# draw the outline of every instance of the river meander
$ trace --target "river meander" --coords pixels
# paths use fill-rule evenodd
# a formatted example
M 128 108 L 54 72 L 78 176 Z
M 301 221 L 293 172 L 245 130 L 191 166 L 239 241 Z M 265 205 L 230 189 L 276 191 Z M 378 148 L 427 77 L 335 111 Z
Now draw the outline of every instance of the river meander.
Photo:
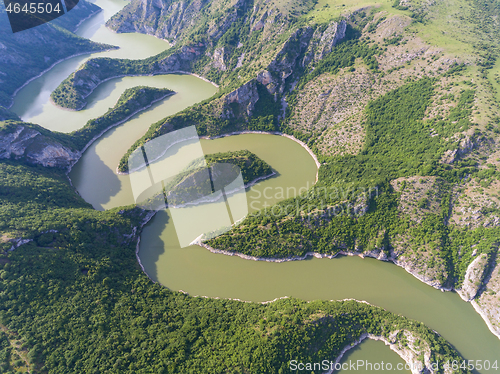
M 174 290 L 182 290 L 192 295 L 238 299 L 259 302 L 287 296 L 309 300 L 320 299 L 335 300 L 349 298 L 364 300 L 392 311 L 423 322 L 440 333 L 468 359 L 500 360 L 500 340 L 491 333 L 484 322 L 471 305 L 464 302 L 453 292 L 444 293 L 424 284 L 398 266 L 373 259 L 363 259 L 356 257 L 341 257 L 333 259 L 313 259 L 281 263 L 245 260 L 238 257 L 214 254 L 198 246 L 180 248 L 168 211 L 160 211 L 146 226 L 142 234 L 139 256 L 146 271 L 151 278 Z M 195 77 L 187 75 L 168 75 L 152 77 L 129 77 L 113 79 L 101 85 L 89 98 L 89 106 L 81 112 L 64 111 L 49 102 L 49 93 L 90 55 L 82 55 L 62 62 L 21 90 L 16 97 L 13 110 L 25 120 L 39 124 L 52 130 L 69 132 L 81 127 L 90 119 L 101 115 L 112 106 L 125 89 L 139 85 L 172 88 L 177 94 L 159 102 L 125 123 L 109 131 L 89 148 L 70 173 L 70 178 L 81 195 L 97 209 L 101 210 L 133 203 L 128 177 L 117 175 L 115 170 L 121 156 L 154 122 L 213 95 L 217 91 L 213 85 Z M 275 135 L 247 134 L 211 140 L 201 140 L 204 153 L 222 152 L 231 150 L 248 149 L 269 163 L 278 175 L 260 182 L 246 193 L 250 200 L 260 192 L 272 196 L 264 202 L 272 204 L 281 199 L 274 194 L 280 187 L 290 191 L 306 188 L 314 183 L 317 169 L 314 161 L 304 148 L 292 140 Z M 97 0 L 97 4 L 106 10 L 83 23 L 77 33 L 93 40 L 121 46 L 121 50 L 92 54 L 98 56 L 141 58 L 156 54 L 169 47 L 166 43 L 151 36 L 136 34 L 115 34 L 103 27 L 104 20 L 123 7 L 125 2 L 114 0 Z M 380 342 L 364 342 L 348 358 L 400 363 L 401 359 Z M 186 152 L 187 148 L 180 144 L 177 151 Z

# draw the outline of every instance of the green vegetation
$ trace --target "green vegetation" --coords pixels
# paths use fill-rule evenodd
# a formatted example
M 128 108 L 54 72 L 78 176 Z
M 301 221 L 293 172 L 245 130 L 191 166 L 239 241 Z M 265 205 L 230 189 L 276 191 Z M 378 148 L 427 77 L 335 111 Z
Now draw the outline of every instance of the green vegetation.
M 436 117 L 427 123 L 437 132 L 441 135 L 449 137 L 456 133 L 468 130 L 473 125 L 470 121 L 470 117 L 472 113 L 472 108 L 474 103 L 475 91 L 468 89 L 461 92 L 457 105 L 451 109 L 449 114 L 446 119 L 441 116 Z
M 87 93 L 84 86 L 80 87 L 75 85 L 75 76 L 96 76 L 102 81 L 116 76 L 145 75 L 154 73 L 155 64 L 159 58 L 163 57 L 170 51 L 166 51 L 159 55 L 143 60 L 111 59 L 113 58 L 98 58 L 92 59 L 84 63 L 77 71 L 73 73 L 67 78 L 52 92 L 51 97 L 55 104 L 68 109 L 80 110 L 84 108 L 86 104 L 85 98 L 91 91 Z
M 1 106 L 0 107 L 0 121 L 4 121 L 9 120 L 19 121 L 20 119 L 16 114 L 5 108 Z
M 361 41 L 357 38 L 360 36 L 355 34 L 355 29 L 351 31 L 351 35 L 347 35 L 348 40 L 342 42 L 336 45 L 330 53 L 320 60 L 314 70 L 302 77 L 297 87 L 297 92 L 310 81 L 319 76 L 325 73 L 335 74 L 342 68 L 353 66 L 355 62 L 356 58 L 361 58 L 370 69 L 377 70 L 378 66 L 378 61 L 373 57 L 380 52 L 378 45 L 370 45 L 368 41 Z
M 34 368 L 27 367 L 26 362 L 26 345 L 22 345 L 19 341 L 16 340 L 17 336 L 7 330 L 4 326 L 0 325 L 0 373 L 25 373 Z
M 128 118 L 132 115 L 149 107 L 151 104 L 175 93 L 168 89 L 164 89 L 141 86 L 126 89 L 113 108 L 110 108 L 105 114 L 98 118 L 88 121 L 86 125 L 82 128 L 68 135 L 73 141 L 79 150 L 83 149 L 93 138 L 111 127 L 120 123 Z
M 313 362 L 336 355 L 364 333 L 386 336 L 404 329 L 431 347 L 431 362 L 461 359 L 451 346 L 429 328 L 376 307 L 352 301 L 308 303 L 289 298 L 265 305 L 194 297 L 171 291 L 151 282 L 137 265 L 134 246 L 147 213 L 131 206 L 99 213 L 75 194 L 63 172 L 6 160 L 0 162 L 0 323 L 16 333 L 29 351 L 28 360 L 43 367 L 41 372 L 172 373 L 280 373 L 287 372 L 289 359 Z M 406 84 L 372 100 L 363 111 L 364 146 L 359 154 L 346 156 L 322 156 L 318 184 L 306 193 L 250 217 L 230 232 L 207 243 L 217 248 L 263 257 L 299 256 L 311 251 L 332 254 L 342 251 L 384 253 L 390 257 L 392 249 L 399 250 L 404 258 L 434 271 L 434 277 L 443 286 L 460 285 L 474 253 L 486 253 L 492 262 L 500 233 L 500 228 L 463 229 L 449 224 L 454 188 L 468 175 L 489 186 L 499 177 L 495 166 L 479 169 L 479 161 L 472 157 L 447 165 L 439 162 L 445 151 L 457 149 L 455 135 L 476 126 L 472 121 L 476 98 L 483 93 L 477 88 L 460 91 L 457 104 L 446 117 L 424 118 L 435 94 L 437 78 L 408 79 Z M 101 80 L 117 76 L 167 73 L 173 61 L 180 69 L 198 72 L 224 85 L 217 97 L 154 124 L 121 161 L 119 170 L 126 171 L 128 154 L 148 140 L 197 122 L 199 135 L 211 136 L 241 129 L 290 132 L 314 146 L 316 138 L 279 124 L 281 95 L 287 95 L 290 114 L 305 84 L 325 73 L 336 74 L 343 68 L 353 67 L 361 58 L 374 80 L 404 71 L 407 65 L 380 72 L 377 60 L 387 48 L 405 48 L 407 35 L 390 35 L 379 44 L 355 39 L 340 44 L 313 68 L 300 66 L 307 41 L 306 23 L 327 15 L 326 21 L 352 7 L 325 7 L 325 1 L 319 0 L 314 7 L 310 1 L 266 23 L 277 28 L 251 30 L 250 15 L 255 10 L 233 7 L 236 20 L 227 28 L 209 34 L 209 25 L 229 25 L 225 9 L 204 8 L 173 49 L 145 60 L 92 59 L 62 83 L 51 97 L 59 105 L 75 109 L 83 108 L 92 88 L 74 85 L 82 77 L 92 75 Z M 71 135 L 57 134 L 29 125 L 77 149 L 82 149 L 95 135 L 170 91 L 139 87 L 126 92 L 114 108 Z M 260 82 L 255 85 L 259 98 L 251 115 L 239 103 L 226 104 L 215 101 L 268 67 L 284 42 L 289 46 L 275 61 L 274 84 L 283 84 L 274 97 Z M 422 219 L 400 210 L 406 180 L 397 193 L 390 181 L 415 175 L 439 178 L 439 194 L 420 197 L 412 207 Z M 246 182 L 270 171 L 269 166 L 248 152 L 208 155 L 207 163 L 232 162 L 243 168 Z M 381 4 L 391 14 L 412 14 L 416 31 L 424 22 L 431 37 L 450 38 L 433 24 L 434 13 L 389 0 Z M 480 73 L 494 66 L 496 54 L 492 37 L 489 44 L 475 43 L 473 48 L 482 49 Z M 352 15 L 370 35 L 378 33 L 373 14 L 360 11 Z M 212 54 L 222 46 L 226 70 L 214 68 Z M 498 9 L 481 1 L 473 1 L 475 18 L 480 10 L 494 14 Z M 465 72 L 464 66 L 458 63 L 443 76 L 450 79 Z M 13 251 L 8 251 L 17 237 L 32 240 Z M 0 358 L 6 357 L 5 340 L 0 332 Z M 0 129 L 11 132 L 17 122 L 3 122 Z M 11 86 L 7 85 L 7 94 L 0 92 L 0 104 L 6 105 Z M 136 0 L 125 10 L 131 14 L 141 5 Z M 220 107 L 230 108 L 235 117 L 221 115 Z M 249 62 L 235 68 L 244 52 Z M 495 23 L 488 17 L 484 17 L 488 32 Z M 275 83 L 282 73 L 290 74 L 286 81 Z M 454 102 L 453 94 L 439 100 Z M 155 26 L 153 17 L 145 21 L 148 26 Z M 407 239 L 410 248 L 400 245 Z M 178 56 L 194 54 L 183 60 Z
M 51 139 L 73 150 L 81 151 L 95 138 L 110 128 L 119 124 L 134 114 L 143 110 L 156 101 L 160 100 L 174 93 L 174 92 L 168 89 L 161 89 L 142 86 L 138 86 L 126 90 L 120 97 L 114 107 L 109 109 L 105 114 L 98 118 L 89 120 L 85 126 L 80 129 L 68 134 L 64 133 L 50 131 L 38 125 L 21 122 L 19 119 L 0 122 L 0 132 L 4 135 L 15 133 L 20 126 L 36 131 L 47 138 Z
M 321 182 L 328 185 L 335 181 L 356 182 L 367 187 L 378 185 L 401 176 L 414 175 L 426 175 L 430 173 L 445 149 L 440 137 L 432 137 L 422 120 L 433 93 L 433 83 L 431 79 L 425 78 L 417 82 L 410 83 L 379 98 L 369 104 L 366 108 L 366 136 L 365 145 L 360 154 L 355 156 L 335 157 L 327 161 L 326 165 L 320 168 L 320 178 Z
M 262 84 L 258 83 L 256 85 L 259 99 L 256 103 L 251 117 L 248 122 L 248 130 L 255 131 L 273 132 L 278 130 L 278 118 L 280 109 L 279 102 L 279 97 L 275 99 Z
M 208 167 L 218 163 L 228 163 L 233 164 L 239 167 L 242 173 L 243 180 L 246 185 L 257 179 L 266 176 L 268 176 L 273 172 L 271 167 L 264 161 L 248 150 L 240 150 L 240 151 L 221 153 L 206 155 L 205 157 Z
M 22 236 L 34 240 L 11 252 L 6 251 L 0 258 L 0 323 L 17 333 L 23 347 L 27 348 L 30 364 L 39 364 L 41 372 L 175 373 L 204 372 L 216 373 L 231 372 L 287 372 L 290 359 L 315 362 L 326 357 L 336 357 L 343 348 L 365 333 L 387 336 L 397 330 L 405 330 L 432 347 L 431 362 L 462 359 L 444 339 L 422 324 L 388 312 L 380 308 L 353 301 L 335 302 L 305 302 L 294 299 L 287 299 L 264 305 L 227 300 L 196 298 L 169 290 L 150 281 L 136 264 L 134 228 L 140 225 L 146 212 L 130 207 L 103 212 L 95 211 L 74 193 L 62 171 L 0 161 L 1 232 L 12 237 Z M 0 334 L 1 352 L 5 352 L 5 341 Z
M 183 205 L 187 202 L 192 202 L 205 197 L 215 192 L 214 188 L 217 190 L 230 184 L 238 177 L 241 171 L 243 182 L 246 186 L 260 178 L 269 177 L 273 172 L 270 166 L 254 154 L 246 150 L 239 151 L 211 154 L 193 161 L 182 171 L 164 185 L 162 194 L 157 195 L 143 203 L 148 205 L 152 211 L 157 206 L 163 206 L 167 196 L 169 206 Z
M 224 47 L 224 63 L 232 68 L 225 71 L 217 70 L 210 64 L 214 61 L 207 53 L 193 64 L 194 69 L 223 84 L 225 88 L 248 82 L 247 75 L 252 69 L 245 65 L 234 70 L 236 58 L 249 51 L 247 41 L 253 39 L 253 53 L 274 57 L 273 63 L 268 65 L 268 60 L 262 59 L 258 69 L 267 69 L 276 83 L 281 68 L 291 74 L 277 95 L 273 97 L 262 84 L 257 84 L 259 98 L 251 115 L 247 116 L 244 108 L 233 102 L 227 106 L 235 117 L 218 115 L 222 100 L 218 102 L 222 92 L 213 99 L 154 124 L 143 138 L 137 141 L 121 161 L 119 169 L 126 172 L 128 157 L 133 149 L 160 135 L 196 122 L 199 134 L 212 136 L 241 129 L 272 131 L 277 129 L 303 140 L 314 150 L 321 133 L 329 131 L 328 124 L 311 133 L 298 131 L 279 121 L 281 96 L 285 95 L 287 100 L 287 119 L 293 113 L 306 85 L 319 77 L 336 75 L 344 68 L 353 68 L 361 61 L 370 80 L 383 82 L 385 75 L 393 77 L 379 85 L 378 89 L 386 93 L 380 97 L 378 93 L 360 114 L 364 143 L 359 154 L 344 156 L 318 156 L 321 162 L 318 185 L 307 195 L 278 204 L 283 213 L 287 205 L 299 207 L 292 212 L 270 217 L 265 215 L 248 218 L 241 226 L 208 243 L 215 247 L 263 257 L 281 257 L 299 255 L 312 251 L 335 253 L 340 250 L 361 251 L 383 248 L 388 256 L 391 247 L 396 247 L 409 236 L 412 246 L 404 255 L 438 270 L 436 277 L 441 283 L 450 285 L 462 277 L 470 258 L 470 247 L 457 244 L 456 229 L 448 224 L 452 198 L 450 194 L 441 194 L 437 211 L 430 209 L 433 203 L 429 197 L 422 197 L 412 209 L 423 214 L 416 223 L 411 214 L 399 211 L 398 194 L 393 191 L 389 182 L 397 178 L 419 175 L 439 177 L 449 189 L 471 174 L 489 186 L 495 179 L 495 171 L 479 171 L 477 162 L 458 150 L 464 132 L 479 125 L 472 122 L 475 103 L 480 94 L 475 85 L 453 94 L 442 93 L 436 98 L 437 87 L 447 79 L 450 87 L 457 84 L 454 80 L 471 71 L 459 59 L 441 74 L 445 64 L 430 73 L 417 74 L 418 64 L 410 60 L 385 70 L 378 61 L 389 61 L 386 51 L 396 49 L 401 56 L 411 55 L 408 44 L 412 39 L 411 33 L 397 29 L 377 30 L 396 13 L 395 23 L 404 24 L 409 14 L 416 22 L 412 25 L 418 29 L 424 22 L 434 33 L 437 22 L 426 6 L 419 10 L 417 3 L 412 2 L 404 6 L 391 0 L 382 4 L 382 9 L 388 11 L 387 15 L 375 18 L 378 10 L 366 9 L 353 13 L 349 20 L 347 40 L 338 44 L 322 60 L 309 66 L 300 64 L 306 54 L 300 45 L 307 42 L 300 21 L 294 26 L 297 32 L 280 34 L 280 42 L 287 47 L 276 54 L 270 51 L 277 39 L 273 39 L 268 49 L 262 44 L 265 32 L 250 31 L 249 37 L 237 32 L 247 27 L 240 17 L 236 26 L 223 31 L 216 47 Z M 345 191 L 377 190 L 381 193 L 376 199 L 371 195 L 348 193 L 344 199 L 338 194 L 323 194 L 317 192 L 329 188 Z M 449 114 L 426 117 L 428 111 L 436 103 L 450 103 Z M 320 1 L 314 9 L 321 14 L 343 12 L 346 8 L 330 9 L 330 5 Z M 480 62 L 484 68 L 493 68 L 495 61 L 494 54 L 485 55 Z M 446 151 L 455 151 L 457 156 L 452 164 L 443 164 L 441 160 Z M 440 55 L 436 54 L 421 62 L 430 64 L 440 61 Z M 497 235 L 496 229 L 486 229 L 484 236 L 492 239 Z M 483 251 L 491 251 L 494 240 L 486 239 Z M 314 30 L 324 29 L 325 25 L 313 24 Z M 485 5 L 475 4 L 476 12 Z M 374 94 L 369 87 L 363 94 Z M 389 90 L 383 87 L 388 84 L 396 89 Z M 495 126 L 490 124 L 488 128 L 494 132 Z M 482 134 L 476 129 L 475 138 Z M 420 78 L 431 75 L 436 78 Z M 322 111 L 320 102 L 316 108 Z M 490 8 L 486 13 L 494 13 Z
M 279 106 L 263 85 L 256 83 L 256 87 L 259 97 L 255 105 L 254 112 L 247 124 L 238 117 L 228 119 L 218 118 L 215 116 L 207 114 L 203 106 L 215 98 L 212 98 L 201 103 L 186 109 L 181 112 L 159 121 L 151 126 L 145 134 L 131 146 L 127 152 L 121 159 L 118 168 L 120 172 L 128 172 L 128 160 L 133 151 L 142 146 L 148 141 L 171 131 L 178 130 L 196 123 L 197 132 L 201 136 L 213 137 L 234 131 L 248 130 L 257 131 L 275 131 L 278 117 Z M 230 104 L 234 111 L 238 113 L 239 108 L 237 103 Z
M 16 132 L 19 126 L 38 132 L 42 135 L 55 141 L 71 149 L 76 149 L 74 142 L 68 134 L 50 131 L 38 125 L 34 124 L 27 123 L 20 120 L 9 120 L 5 121 L 0 121 L 0 131 L 3 136 Z
M 422 120 L 434 91 L 432 79 L 425 78 L 416 82 L 412 82 L 373 101 L 366 108 L 366 140 L 364 149 L 356 156 L 339 156 L 323 158 L 317 185 L 305 194 L 293 199 L 283 201 L 271 210 L 262 211 L 246 219 L 230 232 L 208 242 L 212 247 L 259 257 L 277 257 L 302 256 L 309 252 L 335 254 L 342 250 L 355 251 L 369 251 L 376 248 L 384 250 L 389 256 L 389 248 L 396 246 L 396 238 L 407 235 L 412 238 L 412 248 L 406 255 L 421 259 L 432 252 L 432 259 L 424 259 L 430 268 L 442 264 L 441 274 L 436 276 L 441 283 L 454 282 L 455 276 L 461 279 L 471 258 L 472 244 L 479 241 L 478 236 L 471 235 L 467 246 L 463 246 L 461 230 L 451 228 L 445 224 L 449 216 L 450 196 L 443 196 L 439 213 L 428 213 L 420 224 L 412 223 L 408 216 L 400 214 L 398 210 L 397 194 L 392 191 L 388 181 L 401 177 L 416 175 L 435 175 L 444 178 L 449 189 L 464 176 L 478 171 L 468 162 L 458 162 L 454 167 L 441 165 L 438 161 L 448 145 L 438 137 L 432 137 L 427 123 Z M 482 252 L 491 253 L 500 229 L 480 229 L 484 239 L 481 244 Z M 460 97 L 465 97 L 464 102 L 470 101 L 471 93 L 465 93 Z M 424 209 L 428 202 L 424 198 L 419 209 Z M 459 260 L 459 246 L 462 254 Z

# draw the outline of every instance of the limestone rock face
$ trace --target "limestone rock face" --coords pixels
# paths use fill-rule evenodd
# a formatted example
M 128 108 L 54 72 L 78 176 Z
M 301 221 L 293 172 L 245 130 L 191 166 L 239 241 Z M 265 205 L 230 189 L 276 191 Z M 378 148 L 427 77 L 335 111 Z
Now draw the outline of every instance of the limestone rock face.
M 475 298 L 482 284 L 484 274 L 488 264 L 488 257 L 485 253 L 481 254 L 468 266 L 462 288 L 457 291 L 462 299 L 469 302 Z
M 292 74 L 300 56 L 308 47 L 314 31 L 312 27 L 307 27 L 296 30 L 285 43 L 274 59 L 269 65 L 268 70 L 278 76 L 279 76 L 280 92 L 284 92 L 284 84 L 286 79 Z
M 467 154 L 472 151 L 475 146 L 473 139 L 467 134 L 462 140 L 461 139 L 457 148 L 453 150 L 447 150 L 444 154 L 441 160 L 443 163 L 450 164 L 457 160 L 459 158 Z
M 233 91 L 226 95 L 224 99 L 226 106 L 230 104 L 235 103 L 239 104 L 239 106 L 245 110 L 246 114 L 250 116 L 254 108 L 256 102 L 258 101 L 259 97 L 256 84 L 256 80 L 251 80 L 237 89 Z
M 317 62 L 324 58 L 325 55 L 331 52 L 334 46 L 345 37 L 347 25 L 346 21 L 344 19 L 343 21 L 330 23 L 324 31 L 321 27 L 316 29 L 309 44 L 308 49 L 303 61 L 303 65 L 307 65 L 312 61 Z
M 225 52 L 225 48 L 223 47 L 219 47 L 221 48 L 216 48 L 213 55 L 214 65 L 217 69 L 224 71 L 227 69 L 224 60 Z
M 256 80 L 267 88 L 268 92 L 269 92 L 274 95 L 277 91 L 277 86 L 278 84 L 276 80 L 275 80 L 270 72 L 266 70 L 260 72 L 257 76 Z
M 75 152 L 35 130 L 24 126 L 18 125 L 14 132 L 6 133 L 0 131 L 0 158 L 7 158 L 24 159 L 30 163 L 42 165 L 46 167 L 54 167 L 67 168 L 77 161 L 80 156 L 79 152 Z
M 117 32 L 122 33 L 136 32 L 150 34 L 162 39 L 169 40 L 173 45 L 181 37 L 182 33 L 195 23 L 202 14 L 202 9 L 211 1 L 207 0 L 183 0 L 179 1 L 165 0 L 143 0 L 130 3 L 126 8 L 127 16 L 119 14 L 113 17 L 108 21 L 107 26 Z M 227 26 L 223 23 L 209 29 L 208 34 L 212 37 L 225 32 L 224 28 L 230 26 L 232 17 L 228 17 Z
M 471 302 L 473 306 L 481 315 L 487 324 L 491 332 L 500 337 L 500 301 L 498 297 L 500 293 L 500 260 L 499 262 L 500 251 L 497 250 L 496 257 L 496 264 L 491 272 L 484 277 L 483 282 L 484 286 L 480 290 L 479 295 L 476 295 L 476 299 Z
M 99 75 L 100 67 L 98 60 L 89 60 L 86 65 L 92 68 L 90 69 L 81 69 L 77 70 L 74 74 L 74 84 L 83 99 L 90 95 L 97 86 L 102 83 L 102 79 Z M 82 109 L 85 104 L 84 105 L 76 110 Z
M 186 46 L 182 47 L 180 51 L 165 58 L 159 62 L 157 70 L 154 66 L 150 74 L 158 74 L 171 72 L 178 71 L 190 71 L 190 62 L 197 58 L 203 53 L 204 49 L 204 45 L 200 43 L 201 44 L 196 45 Z

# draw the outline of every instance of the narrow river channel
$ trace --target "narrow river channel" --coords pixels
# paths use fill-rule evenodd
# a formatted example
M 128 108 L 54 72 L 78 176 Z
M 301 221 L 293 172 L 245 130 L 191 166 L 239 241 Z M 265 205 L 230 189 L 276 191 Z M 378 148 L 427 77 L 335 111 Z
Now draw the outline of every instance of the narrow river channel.
M 334 259 L 312 259 L 282 263 L 259 262 L 212 253 L 196 245 L 180 249 L 172 222 L 168 218 L 168 211 L 161 211 L 145 227 L 142 235 L 139 255 L 147 273 L 154 280 L 174 290 L 182 290 L 192 295 L 238 299 L 259 302 L 287 296 L 309 300 L 320 299 L 335 300 L 349 298 L 364 300 L 392 311 L 423 322 L 440 333 L 467 359 L 500 360 L 500 340 L 491 333 L 484 322 L 471 305 L 464 302 L 453 292 L 444 293 L 422 283 L 401 268 L 389 263 L 355 257 L 341 257 Z M 155 122 L 213 95 L 217 89 L 209 83 L 190 75 L 167 75 L 151 77 L 129 77 L 113 79 L 101 85 L 89 98 L 89 105 L 85 110 L 78 112 L 65 111 L 51 104 L 49 98 L 51 92 L 87 58 L 97 56 L 105 56 L 121 58 L 145 58 L 165 50 L 168 44 L 151 36 L 138 34 L 115 34 L 104 27 L 105 20 L 122 8 L 127 2 L 116 0 L 96 0 L 96 4 L 105 10 L 83 23 L 77 34 L 97 41 L 120 46 L 119 50 L 74 57 L 59 64 L 21 90 L 16 97 L 13 110 L 24 119 L 56 131 L 70 132 L 83 126 L 89 119 L 98 117 L 114 104 L 126 88 L 142 85 L 171 88 L 178 94 L 159 102 L 122 125 L 109 131 L 89 148 L 70 173 L 70 178 L 81 195 L 97 209 L 102 210 L 133 203 L 128 177 L 116 175 L 115 170 L 121 155 Z M 259 183 L 246 192 L 250 202 L 255 194 L 268 191 L 266 202 L 272 204 L 281 199 L 271 192 L 281 188 L 292 190 L 309 187 L 314 183 L 317 170 L 314 161 L 305 149 L 291 139 L 274 135 L 246 134 L 211 140 L 202 140 L 201 144 L 205 154 L 244 149 L 252 151 L 272 166 L 278 175 Z M 395 365 L 404 362 L 380 342 L 364 342 L 343 359 L 391 362 Z

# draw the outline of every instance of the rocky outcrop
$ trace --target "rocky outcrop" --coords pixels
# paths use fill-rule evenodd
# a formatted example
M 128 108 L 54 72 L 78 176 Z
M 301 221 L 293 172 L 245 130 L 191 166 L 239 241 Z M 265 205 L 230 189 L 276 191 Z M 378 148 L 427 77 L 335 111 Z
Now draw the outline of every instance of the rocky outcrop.
M 366 339 L 381 341 L 405 361 L 405 370 L 409 370 L 414 374 L 422 374 L 442 372 L 449 374 L 453 373 L 452 365 L 444 366 L 445 358 L 439 350 L 432 347 L 425 337 L 416 332 L 405 329 L 391 331 L 387 336 L 363 333 L 359 339 L 345 347 L 331 364 L 330 369 L 324 374 L 331 374 L 341 369 L 340 363 L 344 355 L 351 349 L 362 343 Z M 370 371 L 377 370 L 385 371 L 398 369 L 396 367 L 388 366 L 380 362 L 377 366 L 372 362 L 372 370 L 366 369 Z M 365 367 L 358 367 L 364 371 Z
M 227 119 L 237 117 L 239 113 L 245 113 L 251 117 L 255 104 L 259 99 L 256 83 L 257 82 L 265 86 L 269 93 L 273 95 L 284 92 L 286 79 L 291 76 L 300 63 L 299 59 L 307 49 L 312 57 L 319 60 L 329 53 L 338 41 L 345 37 L 346 25 L 346 21 L 337 23 L 333 22 L 324 30 L 307 27 L 296 30 L 286 41 L 266 69 L 259 72 L 256 77 L 225 96 L 223 108 L 221 112 L 221 118 Z M 224 48 L 217 48 L 213 54 L 214 66 L 221 70 L 225 70 L 226 66 L 224 62 Z M 228 105 L 234 103 L 239 104 L 240 109 L 238 114 Z
M 457 148 L 452 150 L 447 150 L 442 157 L 441 162 L 448 164 L 450 164 L 469 153 L 474 149 L 475 143 L 473 137 L 467 134 L 463 139 L 461 139 L 459 143 Z
M 407 236 L 399 235 L 392 239 L 389 251 L 389 260 L 395 264 L 403 268 L 409 273 L 421 281 L 437 289 L 444 291 L 449 291 L 453 288 L 448 284 L 449 277 L 444 260 L 432 253 L 427 246 L 420 246 L 417 252 L 414 247 L 413 239 Z M 435 246 L 439 250 L 439 243 L 435 242 Z
M 159 61 L 157 68 L 153 65 L 151 69 L 150 74 L 158 74 L 174 72 L 179 71 L 191 71 L 191 62 L 200 57 L 204 53 L 205 49 L 204 44 L 200 43 L 199 44 L 187 46 L 183 46 L 179 51 Z
M 433 353 L 428 342 L 419 337 L 413 332 L 406 330 L 396 330 L 387 337 L 368 334 L 369 339 L 383 341 L 390 349 L 398 354 L 407 364 L 413 374 L 430 373 L 438 372 L 436 364 L 431 362 L 432 354 Z M 452 373 L 452 369 L 450 368 L 443 371 L 446 373 Z
M 482 283 L 476 295 L 475 299 L 470 302 L 474 308 L 481 316 L 486 323 L 491 332 L 500 338 L 500 301 L 499 297 L 500 293 L 500 263 L 499 259 L 500 251 L 496 250 L 490 258 L 482 276 Z
M 52 139 L 31 128 L 21 125 L 17 125 L 14 131 L 10 131 L 0 130 L 0 158 L 5 158 L 24 159 L 29 163 L 42 165 L 46 167 L 58 167 L 65 168 L 70 167 L 73 163 L 77 161 L 80 156 L 79 152 L 75 152 L 64 146 Z
M 323 27 L 319 27 L 315 30 L 302 63 L 304 67 L 311 62 L 315 63 L 323 59 L 326 54 L 330 53 L 335 45 L 340 41 L 345 38 L 347 26 L 346 20 L 343 20 L 339 22 L 332 22 L 324 29 Z
M 488 258 L 487 254 L 483 253 L 471 262 L 467 269 L 462 287 L 456 291 L 464 301 L 471 302 L 476 296 L 482 284 L 484 278 L 485 272 L 488 266 Z
M 140 0 L 142 1 L 134 1 L 127 5 L 123 11 L 115 15 L 107 22 L 107 26 L 116 32 L 123 33 L 138 32 L 157 36 L 162 39 L 167 39 L 175 43 L 175 41 L 185 28 L 194 23 L 197 18 L 200 14 L 201 8 L 207 4 L 208 0 L 194 1 L 187 0 L 183 1 L 155 0 L 155 1 Z
M 268 70 L 279 78 L 280 90 L 281 94 L 284 90 L 284 84 L 286 79 L 293 73 L 299 58 L 308 47 L 312 36 L 315 30 L 311 27 L 305 27 L 295 31 L 283 45 L 281 49 L 276 56 L 271 62 L 268 67 Z
M 251 115 L 254 108 L 255 104 L 259 99 L 259 96 L 257 91 L 256 80 L 251 80 L 237 89 L 226 95 L 224 99 L 225 106 L 229 106 L 234 103 L 238 104 L 241 109 L 249 116 Z M 231 117 L 235 115 L 229 108 L 224 112 L 223 117 Z
M 219 70 L 224 71 L 227 69 L 225 62 L 225 48 L 223 47 L 219 47 L 221 48 L 216 48 L 213 54 L 213 66 Z
M 33 241 L 33 239 L 27 239 L 20 238 L 16 239 L 13 239 L 9 241 L 12 243 L 12 247 L 8 250 L 12 251 L 18 248 L 22 245 L 26 244 Z
M 180 1 L 166 0 L 156 0 L 152 1 L 144 0 L 133 1 L 125 7 L 123 11 L 115 15 L 107 22 L 107 26 L 113 30 L 120 33 L 137 32 L 153 35 L 159 38 L 169 40 L 173 45 L 185 34 L 200 22 L 203 13 L 202 8 L 210 8 L 210 1 L 206 0 L 184 0 Z M 222 36 L 236 19 L 238 10 L 245 6 L 244 1 L 237 1 L 225 12 L 223 12 L 215 22 L 211 23 L 206 33 L 209 38 L 216 40 Z
M 486 323 L 491 332 L 500 338 L 500 303 L 498 297 L 498 293 L 500 293 L 500 263 L 497 263 L 498 253 L 493 253 L 492 258 L 483 252 L 468 266 L 462 287 L 456 291 L 464 301 L 470 302 Z

